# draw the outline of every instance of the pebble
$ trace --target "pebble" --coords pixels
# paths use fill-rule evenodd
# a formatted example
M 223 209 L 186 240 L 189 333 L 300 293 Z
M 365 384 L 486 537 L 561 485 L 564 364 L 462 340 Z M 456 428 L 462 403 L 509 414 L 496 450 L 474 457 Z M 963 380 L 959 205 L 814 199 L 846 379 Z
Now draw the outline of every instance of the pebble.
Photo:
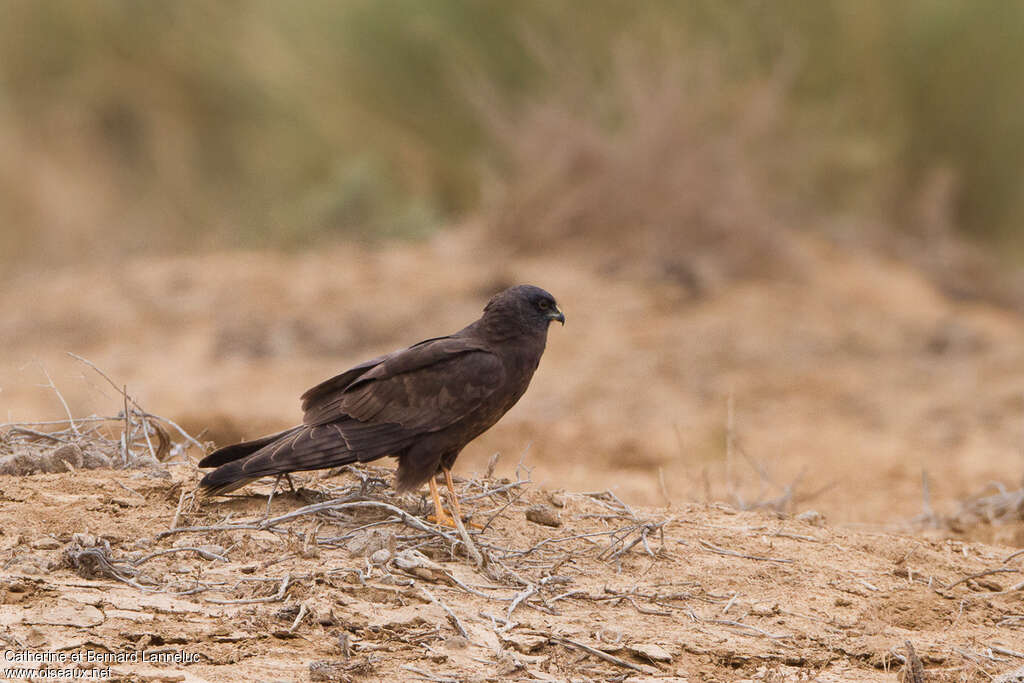
M 526 519 L 537 524 L 553 527 L 561 527 L 562 521 L 558 511 L 551 507 L 543 505 L 534 505 L 526 510 L 525 515 Z

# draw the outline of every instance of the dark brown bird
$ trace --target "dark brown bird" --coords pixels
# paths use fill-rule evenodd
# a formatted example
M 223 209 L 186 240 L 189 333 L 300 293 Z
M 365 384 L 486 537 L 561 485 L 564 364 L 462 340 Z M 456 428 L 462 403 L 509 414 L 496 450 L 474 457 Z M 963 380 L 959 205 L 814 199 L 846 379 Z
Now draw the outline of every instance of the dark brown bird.
M 227 493 L 261 477 L 370 461 L 389 455 L 397 457 L 396 488 L 403 492 L 429 482 L 439 521 L 451 524 L 441 506 L 434 475 L 443 471 L 456 515 L 461 515 L 449 470 L 465 445 L 496 423 L 523 395 L 537 367 L 545 347 L 549 324 L 556 319 L 564 325 L 565 319 L 551 294 L 536 286 L 522 285 L 503 290 L 488 301 L 481 318 L 452 335 L 430 339 L 360 364 L 306 391 L 302 396 L 303 423 L 282 432 L 220 449 L 203 458 L 199 467 L 218 467 L 203 478 L 199 486 L 209 495 Z

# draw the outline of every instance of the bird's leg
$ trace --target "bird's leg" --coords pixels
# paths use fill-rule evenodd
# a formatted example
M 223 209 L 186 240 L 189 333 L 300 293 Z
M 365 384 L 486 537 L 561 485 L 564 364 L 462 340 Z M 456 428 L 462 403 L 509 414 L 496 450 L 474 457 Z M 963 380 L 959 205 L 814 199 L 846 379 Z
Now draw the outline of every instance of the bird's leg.
M 289 473 L 285 473 L 283 475 L 288 483 L 291 493 L 298 493 L 294 485 Z
M 450 495 L 452 508 L 456 517 L 461 521 L 463 518 L 458 497 L 454 489 L 453 481 L 450 469 L 443 469 L 447 487 Z M 471 522 L 467 525 L 483 529 L 482 526 Z
M 442 525 L 449 526 L 455 528 L 455 523 L 446 512 L 442 505 L 434 475 L 429 480 L 429 484 L 435 507 L 435 514 L 428 517 L 428 519 Z
M 276 491 L 281 478 L 286 475 L 278 474 L 274 482 L 273 486 L 269 495 L 268 496 L 265 514 L 265 518 L 269 518 L 270 514 L 272 500 Z

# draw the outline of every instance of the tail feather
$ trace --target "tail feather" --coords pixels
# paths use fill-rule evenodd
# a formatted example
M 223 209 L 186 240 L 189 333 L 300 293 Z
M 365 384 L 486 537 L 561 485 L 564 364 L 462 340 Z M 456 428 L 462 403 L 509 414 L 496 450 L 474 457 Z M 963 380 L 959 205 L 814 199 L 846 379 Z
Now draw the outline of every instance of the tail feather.
M 201 468 L 218 467 L 227 463 L 243 458 L 256 452 L 268 445 L 286 437 L 302 429 L 302 426 L 298 426 L 254 440 L 223 447 L 204 457 L 197 465 Z
M 200 466 L 219 466 L 215 470 L 206 474 L 199 484 L 202 494 L 209 496 L 228 493 L 262 477 L 297 471 L 305 471 L 334 467 L 355 462 L 361 459 L 334 430 L 322 427 L 313 427 L 302 425 L 271 436 L 221 449 L 201 461 Z

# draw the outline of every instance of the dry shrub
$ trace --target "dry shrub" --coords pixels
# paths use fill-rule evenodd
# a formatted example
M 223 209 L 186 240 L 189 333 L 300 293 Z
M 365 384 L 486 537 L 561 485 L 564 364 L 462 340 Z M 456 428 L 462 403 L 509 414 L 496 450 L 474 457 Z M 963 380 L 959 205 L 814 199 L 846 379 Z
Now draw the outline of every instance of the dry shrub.
M 962 501 L 959 510 L 946 521 L 948 526 L 955 531 L 962 531 L 983 524 L 995 525 L 1016 523 L 1024 520 L 1024 489 L 1010 489 L 998 482 L 991 482 L 985 490 Z
M 768 77 L 731 81 L 712 52 L 689 58 L 682 48 L 664 42 L 652 51 L 633 42 L 616 49 L 605 74 L 595 74 L 562 56 L 545 58 L 553 85 L 547 95 L 518 110 L 485 105 L 482 118 L 497 141 L 497 183 L 490 191 L 485 214 L 496 237 L 520 250 L 585 249 L 604 267 L 616 271 L 631 264 L 654 276 L 675 280 L 697 293 L 739 277 L 775 275 L 794 267 L 794 248 L 783 227 L 788 173 L 786 167 L 795 152 L 781 131 L 789 79 L 787 70 L 781 67 Z

